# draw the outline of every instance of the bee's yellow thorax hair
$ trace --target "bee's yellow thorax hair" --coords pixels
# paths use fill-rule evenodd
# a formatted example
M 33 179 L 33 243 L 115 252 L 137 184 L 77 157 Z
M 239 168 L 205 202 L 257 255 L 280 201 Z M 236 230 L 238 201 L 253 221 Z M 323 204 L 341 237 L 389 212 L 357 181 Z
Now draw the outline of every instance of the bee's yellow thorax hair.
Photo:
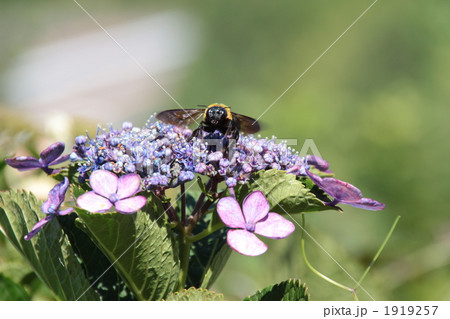
M 232 120 L 232 114 L 230 109 L 231 108 L 223 104 L 215 103 L 210 105 L 205 109 L 203 116 L 204 119 L 206 119 L 207 110 L 212 107 L 221 107 L 225 109 L 227 113 L 227 119 Z

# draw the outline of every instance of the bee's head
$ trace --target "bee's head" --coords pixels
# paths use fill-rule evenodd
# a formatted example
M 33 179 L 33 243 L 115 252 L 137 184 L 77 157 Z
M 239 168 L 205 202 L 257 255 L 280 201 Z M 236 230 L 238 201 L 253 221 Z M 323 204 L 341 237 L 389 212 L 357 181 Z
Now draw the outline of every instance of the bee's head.
M 226 120 L 228 113 L 227 115 L 227 111 L 224 107 L 218 106 L 211 106 L 205 110 L 205 120 L 210 123 L 214 125 L 216 125 L 222 123 Z

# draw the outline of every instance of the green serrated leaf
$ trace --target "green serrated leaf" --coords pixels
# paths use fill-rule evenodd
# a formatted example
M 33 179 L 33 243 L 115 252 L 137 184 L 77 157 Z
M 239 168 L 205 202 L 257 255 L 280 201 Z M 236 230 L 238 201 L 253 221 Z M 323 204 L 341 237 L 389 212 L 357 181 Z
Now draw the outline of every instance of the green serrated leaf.
M 1 274 L 0 275 L 0 301 L 28 301 L 30 300 L 30 296 L 28 294 L 22 286 L 14 282 L 10 279 Z
M 216 246 L 216 250 L 212 255 L 212 257 L 207 265 L 204 270 L 203 277 L 200 288 L 205 288 L 207 289 L 211 287 L 214 282 L 215 282 L 219 275 L 222 271 L 232 251 L 230 247 L 226 244 L 222 244 L 221 247 L 218 245 Z M 217 248 L 220 247 L 218 250 Z
M 92 285 L 92 289 L 97 293 L 102 301 L 109 301 L 136 300 L 135 296 L 128 288 L 108 259 L 89 237 L 80 229 L 76 225 L 76 214 L 72 214 L 68 216 L 58 216 L 58 220 L 65 233 L 67 234 L 74 251 L 78 257 L 88 279 Z
M 280 283 L 267 287 L 244 299 L 244 301 L 307 301 L 311 298 L 308 292 L 307 294 L 307 288 L 304 282 L 303 285 L 299 279 L 290 279 Z
M 41 204 L 33 195 L 22 191 L 0 192 L 0 229 L 14 246 L 30 264 L 38 276 L 54 293 L 60 300 L 99 300 L 98 294 L 89 290 L 90 285 L 67 237 L 63 232 L 58 222 L 54 220 L 45 226 L 32 240 L 28 241 L 22 239 L 40 218 L 45 216 L 40 210 Z
M 149 202 L 143 209 L 135 214 L 127 215 L 116 213 L 91 214 L 81 210 L 77 210 L 86 230 L 116 269 L 122 278 L 138 300 L 160 300 L 164 298 L 175 289 L 180 270 L 178 256 L 178 250 L 172 230 L 163 221 L 164 210 L 156 197 L 152 196 Z
M 224 299 L 223 294 L 219 294 L 215 292 L 204 289 L 198 289 L 193 287 L 189 287 L 191 288 L 170 294 L 165 301 L 223 301 Z
M 259 190 L 263 192 L 269 202 L 272 211 L 281 214 L 290 214 L 319 211 L 333 209 L 337 209 L 332 207 L 324 205 L 323 201 L 319 199 L 317 195 L 322 193 L 319 189 L 305 183 L 297 179 L 295 175 L 289 174 L 284 171 L 273 169 L 272 170 L 262 171 L 252 174 L 250 181 L 246 184 L 237 186 L 235 191 L 238 201 L 242 202 L 245 197 L 252 191 Z

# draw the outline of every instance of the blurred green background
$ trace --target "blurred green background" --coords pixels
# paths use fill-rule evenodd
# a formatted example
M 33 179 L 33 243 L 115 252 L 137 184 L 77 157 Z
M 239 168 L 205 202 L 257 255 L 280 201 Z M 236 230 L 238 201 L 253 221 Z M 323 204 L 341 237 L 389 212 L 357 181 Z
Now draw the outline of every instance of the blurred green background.
M 178 106 L 175 100 L 185 107 L 221 102 L 231 106 L 233 111 L 257 118 L 372 4 L 373 0 L 267 1 L 129 1 L 121 0 L 77 1 L 126 49 L 126 54 L 73 0 L 2 0 L 0 15 L 0 158 L 39 151 L 52 142 L 64 139 L 70 146 L 73 138 L 87 129 L 94 134 L 96 123 L 118 125 L 126 119 L 141 127 L 151 113 Z M 260 119 L 264 127 L 261 135 L 298 140 L 298 151 L 306 138 L 312 138 L 338 178 L 356 185 L 365 196 L 387 203 L 384 212 L 370 212 L 343 205 L 345 213 L 325 212 L 306 215 L 308 231 L 357 281 L 380 246 L 397 215 L 403 217 L 381 256 L 363 283 L 363 287 L 375 300 L 450 300 L 450 223 L 447 197 L 450 190 L 449 144 L 450 2 L 442 0 L 394 1 L 380 0 L 293 86 Z M 314 275 L 305 265 L 301 256 L 299 228 L 288 240 L 268 241 L 270 251 L 259 257 L 250 258 L 234 253 L 213 289 L 224 293 L 227 300 L 238 300 L 268 285 L 290 278 L 300 278 L 308 285 L 312 300 L 351 300 L 350 293 L 331 285 Z M 52 294 L 41 285 L 4 237 L 0 234 L 0 273 L 24 286 L 34 300 L 52 299 Z M 16 187 L 29 189 L 45 198 L 53 182 L 40 174 L 18 174 L 2 164 L 0 178 L 1 188 Z M 352 279 L 320 248 L 307 237 L 306 250 L 312 264 L 329 277 L 353 287 Z M 169 97 L 144 71 L 148 72 L 173 98 Z M 358 289 L 359 299 L 372 300 L 367 294 Z

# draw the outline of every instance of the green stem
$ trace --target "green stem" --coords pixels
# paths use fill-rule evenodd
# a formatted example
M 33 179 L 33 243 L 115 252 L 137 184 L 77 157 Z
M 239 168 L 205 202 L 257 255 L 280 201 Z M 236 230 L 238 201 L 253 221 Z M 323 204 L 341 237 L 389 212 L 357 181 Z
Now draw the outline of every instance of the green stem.
M 302 238 L 301 241 L 301 246 L 303 258 L 306 264 L 310 269 L 313 273 L 334 285 L 338 287 L 349 291 L 353 293 L 352 294 L 354 293 L 354 289 L 351 288 L 337 282 L 328 277 L 321 273 L 312 266 L 307 259 L 304 244 L 304 238 Z
M 198 211 L 202 206 L 204 202 L 204 200 L 206 196 L 205 192 L 209 192 L 211 188 L 213 182 L 213 178 L 210 178 L 207 183 L 205 187 L 205 191 L 201 193 L 192 212 L 191 216 L 197 214 Z
M 179 291 L 185 288 L 187 276 L 188 274 L 189 262 L 191 243 L 184 234 L 180 237 L 179 247 L 180 265 L 180 273 L 179 275 L 177 291 Z
M 186 219 L 186 200 L 185 191 L 185 187 L 184 183 L 182 183 L 180 184 L 181 200 L 181 222 L 184 226 L 185 225 Z
M 184 217 L 184 227 L 181 228 L 179 244 L 180 274 L 178 280 L 178 285 L 177 290 L 179 291 L 185 288 L 189 267 L 190 251 L 192 243 L 193 242 L 206 236 L 209 234 L 203 232 L 195 236 L 191 236 L 194 227 L 200 218 L 203 216 L 214 201 L 212 200 L 208 200 L 204 203 L 205 197 L 205 193 L 202 192 L 191 215 L 187 220 L 185 217 L 185 210 L 183 213 L 183 207 L 185 207 L 185 201 L 182 196 L 182 220 Z M 217 193 L 217 188 L 218 180 L 211 178 L 208 182 L 205 188 L 207 192 Z M 181 189 L 183 196 L 184 194 L 184 184 Z M 212 232 L 216 230 L 208 228 Z
M 166 199 L 164 190 L 161 192 L 153 192 L 153 193 L 160 201 L 163 207 L 169 218 L 169 222 L 180 223 L 180 221 L 175 211 L 175 210 L 169 201 Z
M 213 199 L 209 199 L 205 202 L 202 201 L 205 199 L 205 193 L 201 194 L 196 206 L 193 211 L 193 213 L 189 217 L 187 221 L 187 225 L 185 227 L 185 234 L 190 235 L 198 221 L 199 221 L 218 197 L 217 190 L 217 186 L 219 181 L 217 179 L 211 178 L 208 182 L 206 186 L 206 192 L 213 192 Z
M 190 242 L 195 242 L 200 240 L 204 238 L 218 230 L 224 226 L 223 224 L 219 223 L 216 224 L 212 226 L 210 225 L 209 224 L 208 228 L 201 232 L 195 235 L 189 237 L 186 239 Z
M 303 213 L 302 216 L 302 226 L 301 245 L 302 255 L 305 262 L 309 269 L 314 273 L 321 278 L 338 287 L 351 292 L 352 295 L 354 300 L 357 302 L 358 298 L 356 294 L 356 290 L 346 286 L 328 277 L 317 270 L 311 265 L 306 256 L 305 245 L 305 241 L 303 237 L 303 231 L 305 228 L 305 218 Z
M 368 273 L 380 255 L 386 245 L 398 223 L 399 220 L 401 216 L 397 216 L 397 217 L 392 226 L 386 237 L 381 246 L 374 257 L 369 265 L 361 277 L 354 289 L 355 289 L 360 286 L 360 285 L 365 278 Z

